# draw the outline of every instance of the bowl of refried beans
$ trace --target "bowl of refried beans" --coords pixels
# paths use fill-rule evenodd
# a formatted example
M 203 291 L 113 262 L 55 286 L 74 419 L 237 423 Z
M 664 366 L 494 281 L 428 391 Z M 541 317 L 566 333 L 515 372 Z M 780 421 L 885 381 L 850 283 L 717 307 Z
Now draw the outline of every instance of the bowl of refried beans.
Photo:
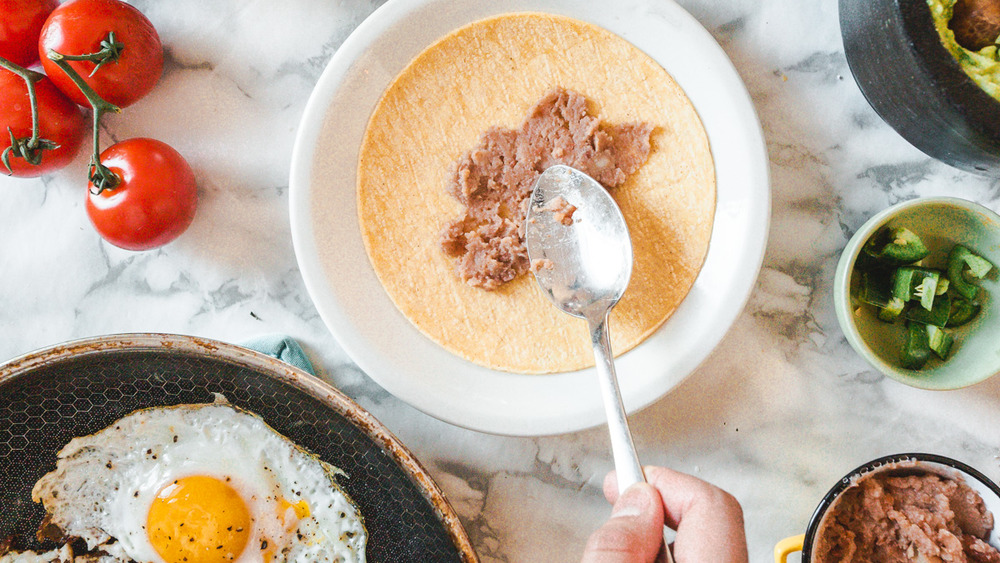
M 994 516 L 1000 508 L 1000 488 L 980 472 L 957 460 L 933 454 L 907 453 L 883 457 L 864 464 L 844 476 L 822 499 L 809 522 L 804 534 L 784 539 L 775 548 L 775 563 L 784 563 L 791 552 L 802 551 L 801 563 L 915 562 L 920 563 L 1000 563 L 1000 534 L 995 525 Z

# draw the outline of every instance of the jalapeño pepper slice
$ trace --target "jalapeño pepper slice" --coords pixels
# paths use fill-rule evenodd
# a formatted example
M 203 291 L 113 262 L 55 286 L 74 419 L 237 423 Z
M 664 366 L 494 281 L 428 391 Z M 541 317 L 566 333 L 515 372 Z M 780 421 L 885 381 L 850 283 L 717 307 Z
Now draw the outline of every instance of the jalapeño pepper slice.
M 940 271 L 919 267 L 905 266 L 897 269 L 893 276 L 893 297 L 906 301 L 918 299 L 924 309 L 930 311 L 932 308 L 940 275 Z
M 915 233 L 903 227 L 883 227 L 862 247 L 865 253 L 888 264 L 908 264 L 921 260 L 929 254 L 929 250 Z
M 947 359 L 954 341 L 953 337 L 941 328 L 931 325 L 926 325 L 926 331 L 928 339 L 928 347 L 942 360 Z
M 858 290 L 858 298 L 863 302 L 881 308 L 886 307 L 892 298 L 891 288 L 892 272 L 883 269 L 860 271 L 860 284 Z
M 930 311 L 919 307 L 911 308 L 905 312 L 904 317 L 908 320 L 928 325 L 932 325 L 938 327 L 945 327 L 947 324 L 952 313 L 952 298 L 950 294 L 944 294 L 936 298 Z
M 943 295 L 948 291 L 950 284 L 948 277 L 943 277 L 938 280 L 937 290 L 935 292 L 937 296 Z
M 891 298 L 885 306 L 878 309 L 878 318 L 883 321 L 892 323 L 898 318 L 905 308 L 905 302 L 899 299 Z
M 913 322 L 907 322 L 907 338 L 901 354 L 901 363 L 904 368 L 911 369 L 918 369 L 922 368 L 929 358 L 931 351 L 927 331 L 924 325 Z
M 951 301 L 949 316 L 945 327 L 956 327 L 964 325 L 976 317 L 981 310 L 981 306 L 959 296 L 955 296 Z
M 967 280 L 965 276 L 966 268 L 972 278 L 981 279 L 993 269 L 993 264 L 962 245 L 955 245 L 949 254 L 947 269 L 952 288 L 962 296 L 970 300 L 975 298 L 979 289 L 976 285 Z

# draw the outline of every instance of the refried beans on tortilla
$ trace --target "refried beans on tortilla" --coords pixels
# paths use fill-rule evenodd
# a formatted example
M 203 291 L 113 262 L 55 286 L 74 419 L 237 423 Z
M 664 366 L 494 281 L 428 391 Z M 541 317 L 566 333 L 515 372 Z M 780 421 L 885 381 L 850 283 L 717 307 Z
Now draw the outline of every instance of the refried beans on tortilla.
M 528 271 L 530 267 L 524 240 L 524 221 L 529 197 L 536 179 L 548 168 L 557 164 L 569 165 L 588 174 L 609 189 L 620 185 L 645 162 L 650 150 L 650 135 L 654 127 L 647 123 L 609 125 L 588 114 L 586 99 L 580 94 L 557 87 L 535 104 L 518 130 L 492 126 L 483 134 L 478 144 L 458 161 L 447 187 L 448 192 L 466 207 L 465 213 L 446 227 L 441 236 L 441 247 L 450 256 L 456 259 L 456 273 L 470 285 L 492 290 Z M 560 198 L 562 203 L 551 209 L 560 223 L 570 225 L 576 208 Z
M 715 173 L 708 138 L 693 105 L 670 75 L 643 51 L 607 30 L 567 17 L 535 13 L 509 13 L 470 23 L 438 39 L 406 65 L 390 84 L 372 111 L 359 152 L 356 189 L 360 232 L 374 272 L 395 306 L 423 334 L 449 351 L 480 366 L 517 373 L 547 373 L 577 370 L 594 364 L 584 325 L 551 305 L 530 276 L 522 275 L 490 291 L 468 284 L 455 274 L 455 260 L 442 251 L 439 236 L 448 222 L 464 216 L 466 208 L 445 190 L 457 163 L 493 127 L 517 132 L 540 100 L 560 87 L 586 99 L 587 114 L 613 125 L 645 123 L 651 125 L 648 158 L 613 191 L 633 237 L 634 265 L 630 286 L 610 317 L 612 344 L 616 353 L 625 353 L 652 333 L 669 317 L 693 285 L 707 251 L 715 212 Z M 325 202 L 317 200 L 317 236 L 322 237 Z M 323 266 L 331 273 L 342 267 L 332 252 Z M 561 158 L 555 151 L 544 158 Z M 509 216 L 519 210 L 498 211 Z

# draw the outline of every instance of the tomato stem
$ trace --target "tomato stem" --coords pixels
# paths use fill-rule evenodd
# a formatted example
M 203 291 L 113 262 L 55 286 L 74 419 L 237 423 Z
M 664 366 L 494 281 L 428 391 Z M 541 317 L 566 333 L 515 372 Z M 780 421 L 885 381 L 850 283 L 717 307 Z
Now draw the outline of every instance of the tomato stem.
M 43 151 L 57 149 L 59 145 L 49 140 L 40 138 L 37 97 L 35 84 L 45 76 L 40 73 L 22 67 L 0 56 L 0 66 L 22 78 L 26 84 L 28 92 L 32 121 L 32 136 L 27 139 L 16 137 L 9 126 L 8 131 L 10 138 L 10 146 L 0 153 L 0 157 L 9 174 L 13 173 L 10 163 L 10 155 L 23 159 L 31 165 L 37 165 L 41 163 Z
M 50 50 L 45 54 L 71 79 L 88 101 L 92 108 L 93 120 L 93 151 L 89 168 L 88 177 L 93 186 L 92 191 L 95 195 L 115 187 L 121 182 L 120 178 L 100 163 L 100 146 L 99 139 L 100 127 L 99 123 L 102 116 L 109 111 L 116 113 L 121 112 L 120 108 L 100 97 L 68 63 L 69 57 Z
M 114 31 L 108 33 L 108 36 L 100 42 L 101 49 L 93 53 L 78 55 L 62 55 L 65 60 L 70 61 L 89 61 L 97 64 L 88 76 L 92 77 L 102 65 L 108 62 L 118 62 L 125 45 L 115 39 Z

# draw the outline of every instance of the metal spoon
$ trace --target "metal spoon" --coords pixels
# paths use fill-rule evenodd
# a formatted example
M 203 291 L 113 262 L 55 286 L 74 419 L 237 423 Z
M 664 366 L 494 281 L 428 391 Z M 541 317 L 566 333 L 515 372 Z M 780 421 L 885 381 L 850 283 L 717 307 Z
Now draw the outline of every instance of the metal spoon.
M 623 294 L 631 277 L 633 254 L 629 233 L 621 211 L 606 189 L 587 174 L 568 166 L 558 165 L 548 168 L 535 182 L 525 220 L 525 238 L 527 251 L 538 284 L 553 303 L 563 311 L 588 322 L 609 430 L 619 489 L 623 493 L 630 485 L 646 481 L 635 450 L 617 381 L 607 324 L 609 312 Z M 665 548 L 660 555 L 662 561 L 672 562 L 669 550 Z M 569 214 L 570 225 L 560 221 Z M 571 214 L 567 205 L 576 207 Z

